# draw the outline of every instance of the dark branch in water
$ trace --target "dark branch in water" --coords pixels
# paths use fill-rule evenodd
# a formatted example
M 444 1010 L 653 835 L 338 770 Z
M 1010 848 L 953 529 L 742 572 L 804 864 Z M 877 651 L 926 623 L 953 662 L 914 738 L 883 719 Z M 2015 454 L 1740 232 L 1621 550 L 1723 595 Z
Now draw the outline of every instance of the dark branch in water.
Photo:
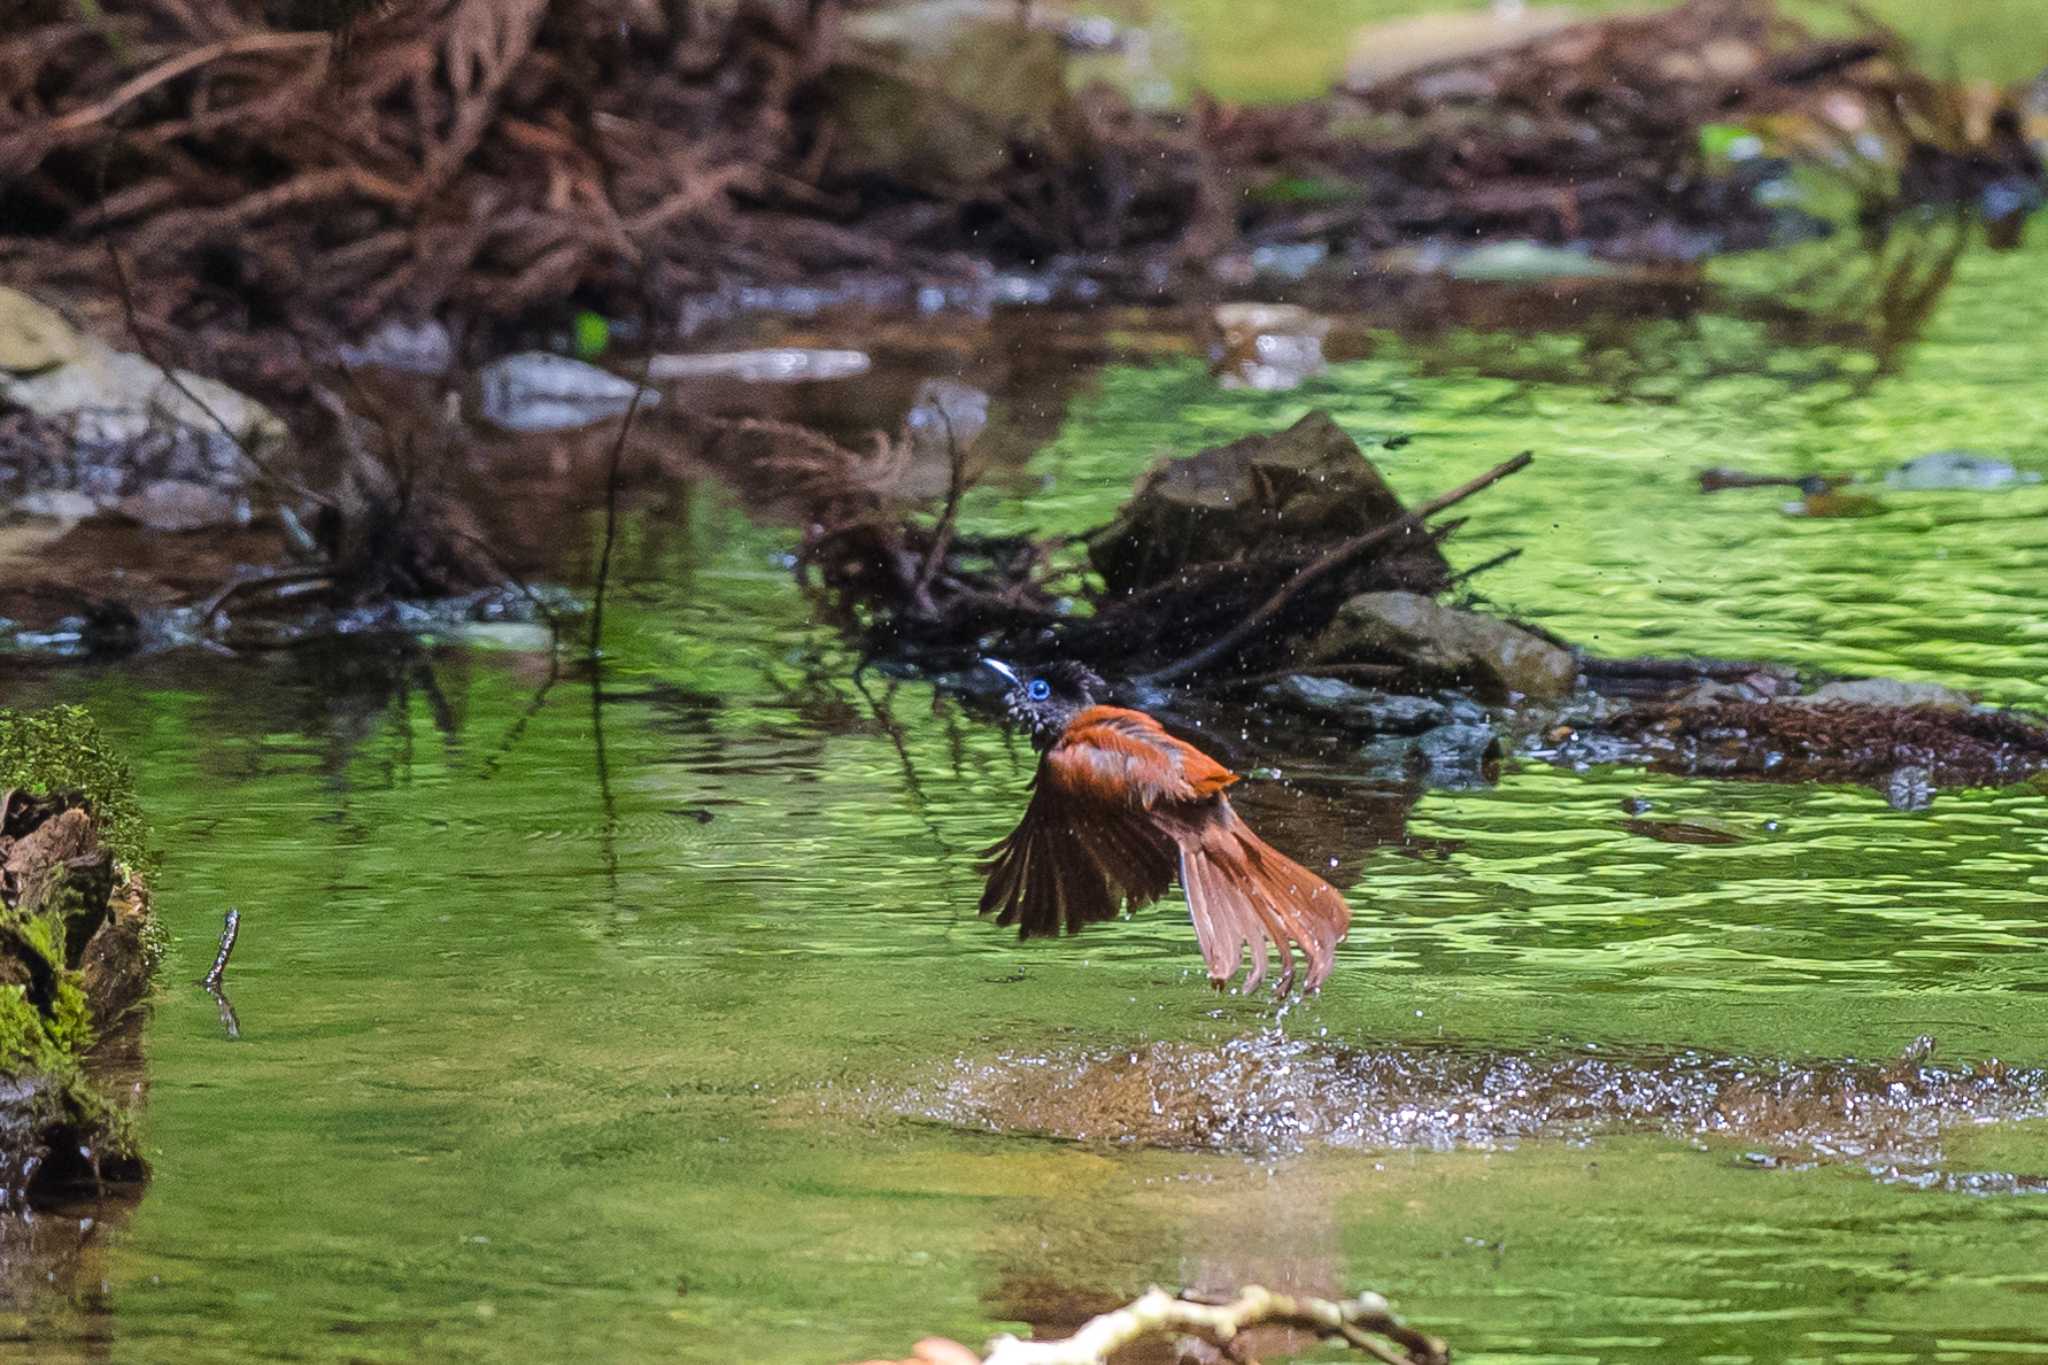
M 1454 586 L 1463 583 L 1481 574 L 1502 566 L 1519 557 L 1523 552 L 1522 547 L 1512 547 L 1454 575 L 1450 582 Z
M 1418 529 L 1427 518 L 1477 493 L 1527 466 L 1533 459 L 1531 452 L 1525 452 L 1470 481 L 1426 502 L 1397 519 L 1345 541 L 1302 568 L 1275 593 L 1235 627 L 1200 650 L 1134 680 L 1144 686 L 1174 681 L 1210 666 L 1230 656 L 1308 587 L 1351 562 L 1364 552 L 1396 536 Z
M 210 969 L 200 983 L 210 991 L 220 990 L 238 936 L 240 917 L 238 909 L 231 908 L 226 911 L 224 926 L 216 956 Z
M 587 656 L 595 661 L 601 654 L 603 619 L 609 571 L 616 538 L 617 512 L 622 454 L 651 374 L 653 352 L 651 347 L 644 356 L 640 374 L 608 455 L 606 483 L 605 526 L 595 584 Z
M 948 486 L 944 506 L 930 545 L 912 586 L 911 599 L 913 609 L 935 616 L 937 611 L 929 596 L 930 586 L 952 542 L 960 502 L 965 490 L 965 455 L 956 437 L 951 418 L 941 403 L 934 408 L 946 429 L 949 460 Z
M 224 976 L 238 938 L 240 918 L 238 909 L 230 907 L 226 912 L 224 926 L 216 956 L 209 970 L 199 983 L 213 998 L 219 1010 L 221 1023 L 229 1040 L 237 1040 L 240 1036 L 239 1021 L 231 1002 L 224 991 Z

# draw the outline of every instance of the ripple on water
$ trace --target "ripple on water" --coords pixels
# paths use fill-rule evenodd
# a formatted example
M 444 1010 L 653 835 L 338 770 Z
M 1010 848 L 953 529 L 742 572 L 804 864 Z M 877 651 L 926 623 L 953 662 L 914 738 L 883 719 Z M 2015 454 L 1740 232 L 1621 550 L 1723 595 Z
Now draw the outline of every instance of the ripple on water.
M 1685 1052 L 1524 1053 L 1465 1046 L 1338 1047 L 1267 1032 L 1214 1045 L 1157 1042 L 1137 1048 L 957 1060 L 946 1076 L 879 1101 L 882 1111 L 993 1131 L 1179 1149 L 1284 1156 L 1310 1149 L 1499 1148 L 1530 1140 L 1580 1140 L 1603 1134 L 1646 1133 L 1759 1148 L 1744 1158 L 1757 1165 L 1852 1163 L 1899 1182 L 1988 1193 L 2048 1191 L 2048 1175 L 1948 1171 L 1944 1140 L 1957 1126 L 2048 1117 L 2048 1071 L 2009 1067 L 1996 1060 L 1951 1066 L 1930 1064 L 1926 1038 L 1894 1060 L 1798 1062 Z

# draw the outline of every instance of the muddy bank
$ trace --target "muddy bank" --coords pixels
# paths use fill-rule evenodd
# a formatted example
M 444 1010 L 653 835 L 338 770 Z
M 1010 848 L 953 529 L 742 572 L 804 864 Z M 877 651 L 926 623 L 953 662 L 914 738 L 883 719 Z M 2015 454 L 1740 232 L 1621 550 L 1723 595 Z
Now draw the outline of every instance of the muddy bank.
M 1944 1170 L 1944 1134 L 1962 1126 L 2048 1117 L 2048 1075 L 1996 1062 L 1948 1065 L 1931 1062 L 1932 1040 L 1920 1039 L 1895 1060 L 1814 1062 L 1589 1047 L 1574 1053 L 1523 1053 L 1445 1045 L 1344 1048 L 1267 1033 L 1211 1046 L 1158 1043 L 1125 1050 L 962 1059 L 950 1073 L 923 1087 L 866 1097 L 876 1111 L 1001 1133 L 1276 1157 L 1320 1147 L 1359 1150 L 1511 1147 L 1525 1141 L 1576 1141 L 1612 1134 L 1651 1133 L 1698 1141 L 1753 1165 L 1844 1163 L 1890 1178 L 1987 1190 L 2048 1191 L 2048 1172 L 1969 1173 Z
M 1977 202 L 1994 186 L 2007 216 L 2038 200 L 2039 167 L 2009 112 L 1985 123 L 1877 28 L 1847 39 L 1817 38 L 1761 0 L 1696 0 L 1663 14 L 1580 24 L 1513 46 L 1368 78 L 1318 101 L 1264 110 L 1203 102 L 1187 112 L 1147 112 L 1107 89 L 1069 90 L 1064 54 L 1093 30 L 1032 7 L 750 3 L 617 9 L 592 3 L 332 7 L 320 14 L 242 4 L 227 38 L 162 0 L 110 0 L 87 16 L 40 4 L 0 51 L 0 93 L 25 116 L 1 138 L 1 277 L 103 293 L 110 245 L 129 258 L 148 325 L 198 341 L 214 368 L 258 384 L 298 384 L 310 358 L 387 320 L 442 319 L 468 338 L 581 310 L 662 333 L 709 320 L 783 286 L 817 291 L 850 274 L 892 278 L 914 303 L 980 294 L 1087 295 L 1252 277 L 1276 247 L 1351 261 L 1418 240 L 1528 239 L 1623 258 L 1676 262 L 1818 230 L 1782 203 L 1783 161 L 1725 150 L 1755 121 L 1765 149 L 1827 162 L 1850 144 L 1869 217 L 1903 201 Z
M 89 718 L 73 707 L 29 715 L 0 710 L 0 984 L 0 1206 L 14 1206 L 82 1181 L 138 1178 L 143 1171 L 128 1112 L 140 1090 L 138 1076 L 141 1011 L 162 947 L 143 876 L 151 858 L 126 771 L 106 750 Z

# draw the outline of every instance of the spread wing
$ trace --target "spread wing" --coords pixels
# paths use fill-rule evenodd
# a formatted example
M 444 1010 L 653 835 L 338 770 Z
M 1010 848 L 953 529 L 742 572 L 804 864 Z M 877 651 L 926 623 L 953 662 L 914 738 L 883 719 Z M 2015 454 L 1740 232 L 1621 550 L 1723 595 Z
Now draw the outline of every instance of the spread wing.
M 1097 707 L 1082 713 L 1040 761 L 1030 803 L 1016 831 L 991 850 L 981 912 L 997 912 L 999 924 L 1018 924 L 1022 938 L 1068 932 L 1162 897 L 1177 876 L 1187 892 L 1191 916 L 1213 982 L 1221 987 L 1249 958 L 1244 990 L 1253 991 L 1264 978 L 1269 952 L 1280 957 L 1279 991 L 1285 995 L 1294 986 L 1294 947 L 1308 958 L 1307 989 L 1318 989 L 1333 966 L 1335 947 L 1349 928 L 1350 910 L 1341 893 L 1261 840 L 1233 812 L 1223 792 L 1237 777 L 1200 751 L 1169 735 L 1149 716 L 1117 708 Z
M 1139 712 L 1097 706 L 1081 714 L 1040 761 L 1029 806 L 1016 829 L 992 850 L 982 869 L 989 877 L 980 904 L 981 913 L 996 912 L 999 925 L 1018 924 L 1021 937 L 1047 936 L 1116 917 L 1121 909 L 1155 901 L 1170 888 L 1179 868 L 1179 847 L 1152 815 L 1156 807 L 1202 800 L 1236 780 L 1234 775 Z

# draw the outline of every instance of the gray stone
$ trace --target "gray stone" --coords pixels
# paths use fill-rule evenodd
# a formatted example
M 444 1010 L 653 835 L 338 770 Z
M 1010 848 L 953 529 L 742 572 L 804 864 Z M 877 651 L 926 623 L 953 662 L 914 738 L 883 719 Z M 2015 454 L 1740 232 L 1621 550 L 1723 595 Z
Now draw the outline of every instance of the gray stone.
M 1314 657 L 1323 661 L 1395 661 L 1420 672 L 1453 677 L 1500 696 L 1518 695 L 1535 699 L 1555 699 L 1570 693 L 1579 672 L 1573 655 L 1530 632 L 1497 619 L 1446 607 L 1429 597 L 1409 592 L 1362 593 L 1348 600 L 1313 648 Z
M 1453 257 L 1445 271 L 1451 278 L 1479 282 L 1526 282 L 1579 278 L 1614 278 L 1630 272 L 1624 267 L 1592 257 L 1584 252 L 1527 241 L 1506 241 L 1477 247 Z
M 80 336 L 56 311 L 13 289 L 0 287 L 0 370 L 23 374 L 45 370 L 76 360 L 82 348 Z
M 1424 779 L 1431 787 L 1466 788 L 1491 785 L 1496 767 L 1501 757 L 1501 747 L 1498 737 L 1488 725 L 1448 724 L 1429 730 L 1415 740 L 1415 749 L 1422 762 Z
M 986 392 L 951 378 L 934 378 L 923 381 L 904 420 L 917 459 L 946 465 L 953 451 L 970 449 L 988 425 L 991 399 Z
M 183 480 L 157 480 L 120 500 L 116 509 L 122 515 L 156 532 L 181 533 L 245 524 L 250 514 L 246 501 L 210 485 Z
M 1883 479 L 1887 487 L 1899 491 L 1990 490 L 2040 481 L 2040 473 L 2020 470 L 2006 460 L 1966 450 L 1945 450 L 1931 453 L 1909 461 L 1888 472 Z
M 284 424 L 260 404 L 215 381 L 183 370 L 174 372 L 190 398 L 155 364 L 139 354 L 117 351 L 90 337 L 77 337 L 78 354 L 68 362 L 32 375 L 16 375 L 0 369 L 0 399 L 43 417 L 71 417 L 78 442 L 111 444 L 135 440 L 156 426 L 179 425 L 213 432 L 216 416 L 248 450 L 257 451 L 284 438 Z
M 1894 809 L 1902 811 L 1920 811 L 1930 807 L 1936 794 L 1932 773 L 1925 767 L 1909 765 L 1898 768 L 1889 775 L 1885 789 L 1887 803 Z
M 1211 345 L 1211 360 L 1220 387 L 1272 392 L 1290 389 L 1325 370 L 1323 342 L 1331 328 L 1331 321 L 1294 304 L 1232 303 L 1219 305 L 1211 316 L 1219 339 Z
M 1830 682 L 1805 695 L 1785 700 L 1802 704 L 1840 702 L 1897 707 L 1927 705 L 1967 710 L 1975 701 L 1968 693 L 1938 684 L 1881 678 L 1869 678 Z
M 14 504 L 15 510 L 29 516 L 49 519 L 68 524 L 91 518 L 101 510 L 98 502 L 88 494 L 72 489 L 38 489 L 22 495 Z
M 1415 736 L 1388 736 L 1376 737 L 1358 749 L 1359 776 L 1395 782 L 1409 782 L 1416 776 L 1423 762 L 1417 752 Z
M 1248 560 L 1291 552 L 1306 556 L 1402 517 L 1406 508 L 1370 461 L 1328 413 L 1316 411 L 1280 433 L 1249 436 L 1186 458 L 1165 461 L 1148 471 L 1114 523 L 1088 540 L 1089 558 L 1111 593 L 1134 593 L 1176 577 L 1191 563 Z M 1449 582 L 1449 566 L 1428 539 L 1418 533 L 1342 573 L 1343 586 L 1355 592 L 1384 586 L 1439 591 Z
M 453 339 L 445 325 L 436 320 L 409 323 L 393 319 L 356 344 L 345 344 L 337 348 L 336 357 L 347 368 L 374 366 L 406 373 L 431 376 L 445 373 L 454 364 L 455 350 Z
M 527 433 L 577 429 L 623 415 L 631 405 L 636 383 L 581 361 L 547 352 L 522 352 L 496 359 L 479 370 L 480 415 L 491 424 L 507 431 Z M 659 396 L 649 389 L 641 398 L 642 407 L 655 405 Z

